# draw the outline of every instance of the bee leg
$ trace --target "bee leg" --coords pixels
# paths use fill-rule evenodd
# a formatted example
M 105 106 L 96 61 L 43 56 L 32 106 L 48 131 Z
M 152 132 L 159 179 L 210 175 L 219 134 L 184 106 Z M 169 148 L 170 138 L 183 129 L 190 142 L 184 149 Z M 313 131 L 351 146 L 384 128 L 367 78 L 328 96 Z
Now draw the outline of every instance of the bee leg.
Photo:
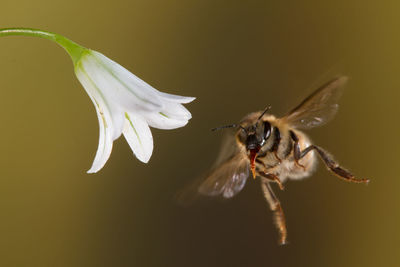
M 323 161 L 330 171 L 332 171 L 336 176 L 349 182 L 360 183 L 364 183 L 368 184 L 369 183 L 369 179 L 359 179 L 355 178 L 355 176 L 348 171 L 341 167 L 339 165 L 328 152 L 317 146 L 313 145 L 312 145 L 304 149 L 301 153 L 300 158 L 304 157 L 306 154 L 312 150 L 316 150 Z
M 271 173 L 267 173 L 263 171 L 258 171 L 258 175 L 259 174 L 269 180 L 276 182 L 281 190 L 284 190 L 284 187 L 282 183 L 277 175 Z
M 277 161 L 278 159 L 279 165 L 282 161 L 279 157 L 276 149 L 274 152 L 275 159 L 276 157 Z
M 285 219 L 284 214 L 279 201 L 272 190 L 268 181 L 265 177 L 264 179 L 261 179 L 261 186 L 264 193 L 264 195 L 270 207 L 270 208 L 274 213 L 274 221 L 278 229 L 280 234 L 280 239 L 278 244 L 283 245 L 287 243 L 287 232 Z
M 300 149 L 299 140 L 298 138 L 293 131 L 290 131 L 290 133 L 291 137 L 294 142 L 293 148 L 294 154 L 294 159 L 297 166 L 302 167 L 305 172 L 305 166 L 301 165 L 299 162 L 299 161 L 302 157 Z

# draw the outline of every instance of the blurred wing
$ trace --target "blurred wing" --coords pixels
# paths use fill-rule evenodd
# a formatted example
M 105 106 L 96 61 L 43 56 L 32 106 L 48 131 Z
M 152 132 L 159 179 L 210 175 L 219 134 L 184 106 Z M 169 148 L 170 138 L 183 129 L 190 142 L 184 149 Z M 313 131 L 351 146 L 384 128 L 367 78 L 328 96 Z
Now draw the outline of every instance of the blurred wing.
M 235 134 L 237 130 L 233 129 L 225 129 L 225 132 L 222 139 L 221 145 L 218 156 L 213 166 L 213 168 L 220 165 L 227 160 L 231 158 L 236 154 L 239 153 L 239 149 L 235 138 Z
M 204 178 L 204 176 L 197 178 L 175 194 L 175 199 L 181 206 L 187 206 L 198 200 L 200 195 L 213 196 L 221 195 L 226 198 L 230 198 L 232 197 L 242 190 L 249 175 L 249 165 L 248 160 L 241 153 L 235 139 L 235 131 L 227 129 L 224 136 L 219 154 L 212 169 L 211 173 Z
M 227 160 L 220 165 L 212 171 L 210 175 L 201 183 L 198 189 L 198 192 L 204 195 L 212 196 L 216 196 L 221 195 L 225 198 L 230 198 L 234 196 L 243 189 L 244 186 L 249 175 L 249 163 L 247 158 L 242 155 L 243 154 L 238 153 L 231 158 Z
M 307 129 L 322 125 L 332 119 L 338 110 L 338 101 L 341 95 L 343 88 L 349 78 L 342 76 L 334 79 L 322 86 L 304 100 L 302 103 L 292 110 L 284 117 L 282 119 L 292 126 L 299 129 Z

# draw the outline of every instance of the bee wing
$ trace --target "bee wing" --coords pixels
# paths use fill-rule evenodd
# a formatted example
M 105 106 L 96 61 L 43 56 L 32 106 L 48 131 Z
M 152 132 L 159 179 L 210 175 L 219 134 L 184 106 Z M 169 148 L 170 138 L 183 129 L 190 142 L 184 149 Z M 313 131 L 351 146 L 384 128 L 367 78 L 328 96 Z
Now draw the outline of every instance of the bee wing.
M 208 175 L 202 176 L 189 183 L 181 190 L 177 192 L 174 197 L 178 204 L 184 206 L 188 206 L 198 199 L 200 195 L 213 196 L 221 195 L 225 198 L 230 198 L 232 197 L 242 190 L 249 175 L 249 160 L 243 155 L 238 146 L 235 139 L 235 131 L 227 129 L 225 134 L 219 154 L 211 171 Z
M 345 84 L 346 84 L 348 78 L 344 76 L 340 76 L 330 81 L 319 88 L 309 96 L 295 108 L 288 113 L 282 120 L 284 120 L 289 124 L 299 129 L 307 129 L 322 125 L 334 117 L 338 109 L 338 102 Z
M 213 169 L 214 168 L 220 165 L 227 160 L 231 158 L 236 154 L 239 153 L 239 149 L 235 137 L 235 130 L 233 129 L 226 129 L 223 137 L 222 140 L 218 156 L 215 161 L 213 165 Z
M 238 153 L 231 158 L 227 160 L 221 164 L 211 172 L 209 176 L 202 182 L 198 188 L 198 192 L 201 194 L 211 196 L 216 196 L 221 195 L 225 198 L 230 198 L 234 196 L 242 190 L 244 186 L 249 175 L 249 163 L 247 158 L 242 155 L 243 154 Z

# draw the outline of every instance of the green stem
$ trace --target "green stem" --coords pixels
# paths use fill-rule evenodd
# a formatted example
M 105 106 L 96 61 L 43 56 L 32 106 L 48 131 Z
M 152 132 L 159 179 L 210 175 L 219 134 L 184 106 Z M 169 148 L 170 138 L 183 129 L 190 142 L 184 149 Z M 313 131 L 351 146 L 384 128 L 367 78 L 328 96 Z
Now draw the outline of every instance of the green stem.
M 81 46 L 70 40 L 65 37 L 58 34 L 40 30 L 36 29 L 24 28 L 5 28 L 0 30 L 0 37 L 5 36 L 19 35 L 26 36 L 38 37 L 50 40 L 55 42 L 65 49 L 70 56 L 75 66 L 79 60 L 82 55 L 87 49 Z

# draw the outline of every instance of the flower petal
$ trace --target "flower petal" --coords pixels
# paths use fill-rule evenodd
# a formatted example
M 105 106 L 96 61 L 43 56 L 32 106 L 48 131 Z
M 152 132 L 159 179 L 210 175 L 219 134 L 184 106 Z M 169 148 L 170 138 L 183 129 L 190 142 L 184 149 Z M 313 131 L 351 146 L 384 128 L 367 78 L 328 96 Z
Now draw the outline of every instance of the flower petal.
M 189 103 L 196 99 L 195 97 L 188 97 L 176 95 L 160 92 L 159 91 L 160 96 L 172 102 L 180 103 L 184 103 L 183 104 Z
M 104 115 L 104 112 L 101 111 L 97 105 L 96 104 L 96 109 L 98 117 L 99 123 L 99 143 L 97 152 L 91 168 L 86 172 L 89 173 L 94 173 L 100 170 L 105 164 L 110 156 L 112 149 L 113 142 L 112 137 L 112 128 L 108 125 Z
M 186 125 L 188 121 L 192 117 L 190 112 L 182 105 L 178 103 L 170 101 L 164 101 L 164 107 L 165 107 L 162 111 L 158 112 L 142 112 L 142 114 L 146 119 L 146 120 L 150 126 L 155 128 L 162 129 L 173 129 L 182 127 Z
M 170 102 L 165 104 L 165 108 L 162 111 L 163 115 L 164 114 L 168 117 L 183 120 L 188 120 L 192 118 L 191 114 L 183 105 L 175 103 Z
M 111 153 L 113 140 L 117 139 L 121 135 L 124 119 L 119 108 L 111 103 L 107 102 L 99 89 L 95 85 L 87 73 L 83 70 L 79 68 L 76 68 L 76 74 L 78 79 L 85 89 L 96 108 L 99 124 L 99 143 L 95 158 L 91 168 L 89 169 L 88 173 L 93 173 L 99 171 L 106 163 Z
M 81 59 L 82 66 L 93 80 L 97 87 L 101 89 L 106 96 L 129 110 L 144 110 L 148 111 L 153 110 L 159 110 L 162 106 L 162 102 L 159 96 L 158 91 L 115 62 L 100 53 L 91 50 L 90 52 Z
M 151 127 L 160 129 L 164 129 L 166 130 L 179 128 L 184 126 L 188 123 L 188 119 L 178 119 L 171 117 L 170 117 L 165 114 L 161 112 L 159 113 L 149 113 L 143 114 L 147 122 Z
M 145 119 L 139 115 L 131 113 L 125 113 L 126 118 L 123 133 L 127 141 L 136 157 L 142 162 L 147 163 L 152 155 L 153 147 L 153 138 L 149 127 Z

